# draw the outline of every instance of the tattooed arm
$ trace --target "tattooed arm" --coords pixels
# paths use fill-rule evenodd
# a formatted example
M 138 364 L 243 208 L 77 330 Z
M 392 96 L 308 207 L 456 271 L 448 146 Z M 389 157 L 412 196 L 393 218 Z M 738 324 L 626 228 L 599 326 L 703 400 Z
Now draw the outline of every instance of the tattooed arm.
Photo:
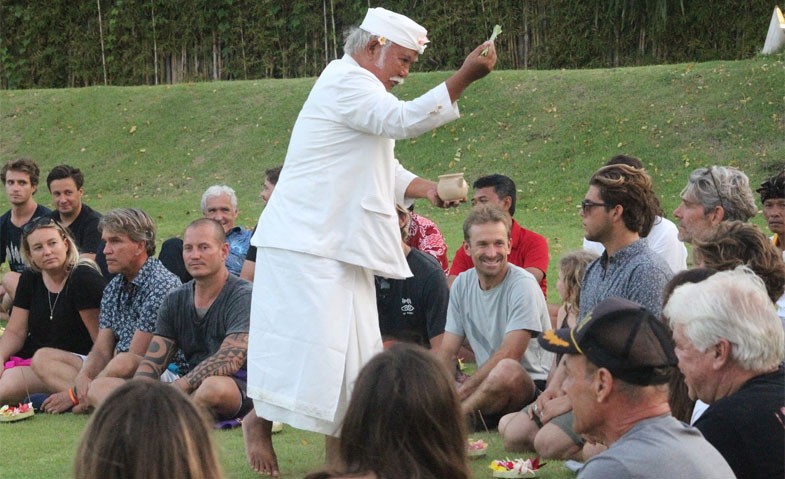
M 134 376 L 136 378 L 146 378 L 158 380 L 170 361 L 176 350 L 176 343 L 170 339 L 155 335 L 152 339 L 148 347 L 147 351 Z
M 201 362 L 186 375 L 174 382 L 179 387 L 187 393 L 191 393 L 199 387 L 204 379 L 210 376 L 231 376 L 237 372 L 246 362 L 248 343 L 248 333 L 232 333 L 225 337 L 218 351 L 206 358 Z

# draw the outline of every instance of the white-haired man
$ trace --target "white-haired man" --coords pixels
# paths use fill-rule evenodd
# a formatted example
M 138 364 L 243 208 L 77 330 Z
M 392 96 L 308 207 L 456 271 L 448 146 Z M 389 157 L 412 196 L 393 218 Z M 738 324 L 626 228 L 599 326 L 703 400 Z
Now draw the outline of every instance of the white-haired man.
M 718 273 L 699 283 L 689 283 L 675 289 L 664 310 L 664 314 L 672 326 L 679 369 L 684 374 L 690 398 L 699 399 L 710 405 L 694 424 L 725 458 L 739 479 L 756 478 L 785 478 L 785 371 L 782 366 L 785 349 L 785 334 L 762 280 L 743 266 L 735 270 Z
M 382 348 L 376 311 L 374 274 L 397 279 L 412 275 L 402 252 L 395 204 L 409 205 L 412 198 L 427 198 L 436 205 L 444 205 L 433 182 L 416 177 L 394 160 L 395 139 L 413 138 L 460 117 L 456 102 L 470 84 L 488 74 L 495 66 L 496 54 L 492 44 L 486 41 L 471 52 L 460 69 L 441 84 L 412 101 L 401 101 L 389 92 L 407 77 L 411 66 L 423 52 L 428 41 L 426 29 L 405 16 L 380 8 L 370 8 L 360 27 L 351 31 L 344 44 L 344 56 L 328 65 L 315 84 L 294 125 L 284 165 L 275 192 L 261 216 L 252 244 L 258 247 L 249 348 L 249 395 L 255 399 L 257 415 L 327 435 L 327 463 L 336 466 L 339 427 L 348 404 L 351 386 L 361 367 Z M 246 427 L 246 443 L 258 442 L 271 424 L 265 423 L 257 428 Z M 268 466 L 248 458 L 257 470 L 267 471 Z
M 235 224 L 239 213 L 238 202 L 234 189 L 225 185 L 212 185 L 204 192 L 201 199 L 201 209 L 204 217 L 218 221 L 224 229 L 229 249 L 225 264 L 230 273 L 236 276 L 240 275 L 250 243 L 251 231 Z M 183 240 L 175 237 L 168 239 L 162 244 L 159 259 L 167 268 L 178 276 L 183 283 L 190 281 L 192 277 L 187 270 L 183 260 Z

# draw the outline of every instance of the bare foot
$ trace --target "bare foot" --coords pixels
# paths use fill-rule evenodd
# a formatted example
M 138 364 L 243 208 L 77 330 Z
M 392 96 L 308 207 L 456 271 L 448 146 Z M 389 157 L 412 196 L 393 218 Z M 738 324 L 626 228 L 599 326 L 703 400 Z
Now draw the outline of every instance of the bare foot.
M 253 410 L 243 418 L 242 427 L 247 458 L 249 464 L 253 470 L 261 474 L 275 477 L 279 477 L 279 470 L 277 460 L 272 441 L 272 422 L 260 417 L 256 415 L 255 410 Z

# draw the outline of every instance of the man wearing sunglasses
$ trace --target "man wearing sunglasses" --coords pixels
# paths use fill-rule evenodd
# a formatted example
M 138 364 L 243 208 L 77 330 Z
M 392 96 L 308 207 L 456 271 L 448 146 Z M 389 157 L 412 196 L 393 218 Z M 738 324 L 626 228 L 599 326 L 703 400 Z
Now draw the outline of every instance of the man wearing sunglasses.
M 26 158 L 17 158 L 6 163 L 0 172 L 0 178 L 3 183 L 8 200 L 11 206 L 10 210 L 0 217 L 0 265 L 8 260 L 9 270 L 2 277 L 2 285 L 0 285 L 0 300 L 2 300 L 2 309 L 7 311 L 11 306 L 21 272 L 26 268 L 21 258 L 20 247 L 23 227 L 33 219 L 50 213 L 49 209 L 37 203 L 33 197 L 37 189 L 40 173 L 39 167 L 33 160 Z
M 733 220 L 747 221 L 758 213 L 754 196 L 749 184 L 749 178 L 741 171 L 732 167 L 713 166 L 708 168 L 698 168 L 691 173 L 687 184 L 681 193 L 681 202 L 673 214 L 678 219 L 679 240 L 690 244 L 694 239 L 703 239 L 722 221 Z
M 639 303 L 656 317 L 660 315 L 663 289 L 672 275 L 671 269 L 662 257 L 652 250 L 645 239 L 654 224 L 660 204 L 653 191 L 651 177 L 643 170 L 624 164 L 604 166 L 596 171 L 590 180 L 588 190 L 580 206 L 580 214 L 586 239 L 601 243 L 606 251 L 586 268 L 580 299 L 579 323 L 604 299 L 614 296 Z M 533 441 L 539 455 L 556 459 L 587 458 L 601 451 L 573 433 L 570 402 L 564 399 L 563 382 L 565 378 L 565 369 L 562 361 L 549 381 L 546 389 L 537 399 L 530 410 L 531 418 L 540 427 Z

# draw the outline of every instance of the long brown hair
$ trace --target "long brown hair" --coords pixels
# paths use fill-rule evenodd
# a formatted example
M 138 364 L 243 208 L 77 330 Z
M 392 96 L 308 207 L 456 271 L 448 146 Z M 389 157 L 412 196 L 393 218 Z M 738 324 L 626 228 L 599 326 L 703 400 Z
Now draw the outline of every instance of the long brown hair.
M 380 479 L 468 479 L 470 475 L 466 452 L 466 431 L 459 400 L 447 372 L 431 353 L 420 346 L 398 343 L 389 349 L 373 358 L 363 369 L 358 377 L 341 431 L 340 455 L 346 469 L 342 471 L 316 473 L 306 479 L 373 473 Z
M 179 479 L 220 479 L 224 477 L 217 458 L 210 429 L 204 414 L 185 394 L 167 384 L 156 381 L 137 379 L 127 382 L 111 394 L 95 413 L 83 434 L 76 456 L 74 478 L 79 479 L 141 479 L 156 478 Z

